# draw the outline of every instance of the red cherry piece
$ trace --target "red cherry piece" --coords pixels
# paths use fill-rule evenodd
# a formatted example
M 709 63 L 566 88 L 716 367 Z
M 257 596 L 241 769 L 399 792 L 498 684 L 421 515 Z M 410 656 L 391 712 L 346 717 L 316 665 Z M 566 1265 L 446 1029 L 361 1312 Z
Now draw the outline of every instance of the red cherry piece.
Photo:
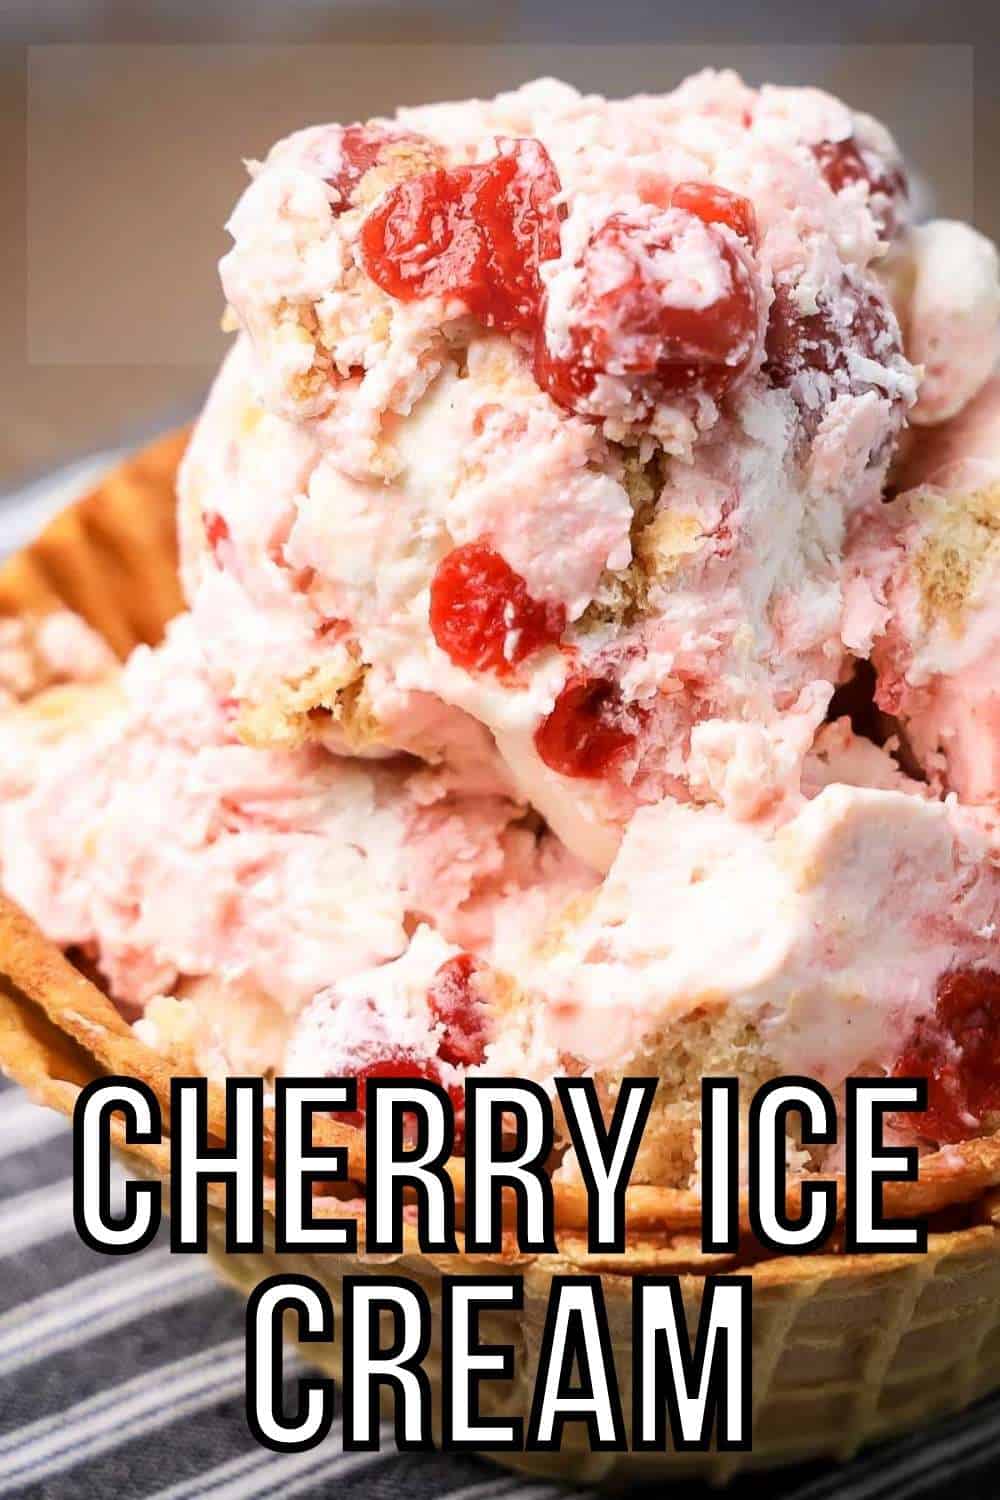
M 390 295 L 405 302 L 435 295 L 460 297 L 485 326 L 506 332 L 535 329 L 542 300 L 538 264 L 559 254 L 559 218 L 553 199 L 560 189 L 558 176 L 544 147 L 537 140 L 500 140 L 498 155 L 480 165 L 437 169 L 405 179 L 384 195 L 361 227 L 362 260 L 371 279 Z
M 928 1138 L 943 1143 L 962 1141 L 977 1133 L 984 1115 L 1000 1107 L 1000 974 L 993 971 L 962 968 L 945 975 L 939 982 L 935 1015 L 921 1022 L 893 1069 L 896 1077 L 926 1077 L 928 1081 L 928 1109 L 923 1115 L 906 1117 L 913 1128 Z
M 334 175 L 325 179 L 328 185 L 336 190 L 339 200 L 332 208 L 336 217 L 350 208 L 355 189 L 365 173 L 383 161 L 388 148 L 401 144 L 426 145 L 422 138 L 411 132 L 386 130 L 379 127 L 355 123 L 344 128 L 340 138 L 341 163 Z
M 595 779 L 603 774 L 634 745 L 641 713 L 624 705 L 619 688 L 609 678 L 572 678 L 561 692 L 551 712 L 535 732 L 534 741 L 540 757 L 548 767 L 566 776 L 581 779 Z
M 435 641 L 454 663 L 470 671 L 492 671 L 502 675 L 543 647 L 557 642 L 565 629 L 566 615 L 562 604 L 536 601 L 528 592 L 524 581 L 495 550 L 483 543 L 470 543 L 451 551 L 439 565 L 431 585 L 430 622 Z
M 570 312 L 569 353 L 553 352 L 542 339 L 536 349 L 535 377 L 556 401 L 570 409 L 581 409 L 581 398 L 589 397 L 600 374 L 636 378 L 650 399 L 702 390 L 718 397 L 744 373 L 755 347 L 758 323 L 758 300 L 752 272 L 744 255 L 698 214 L 674 206 L 650 219 L 623 214 L 613 215 L 593 234 L 582 255 L 581 289 Z M 692 266 L 701 284 L 691 284 Z
M 347 627 L 345 621 L 339 618 L 329 618 L 321 621 L 315 628 L 315 633 L 318 638 L 324 638 L 345 633 Z
M 758 245 L 758 228 L 753 204 L 745 197 L 708 183 L 694 182 L 683 182 L 674 187 L 671 199 L 672 206 L 690 213 L 707 223 L 725 224 L 745 240 L 755 251 Z
M 203 515 L 203 526 L 208 545 L 216 561 L 220 562 L 220 547 L 230 539 L 230 533 L 228 525 L 224 517 L 216 511 L 206 511 Z
M 337 1118 L 348 1124 L 359 1126 L 363 1123 L 366 1109 L 366 1086 L 371 1079 L 420 1079 L 438 1082 L 440 1077 L 436 1063 L 432 1059 L 420 1058 L 402 1049 L 377 1058 L 359 1067 L 355 1075 L 357 1082 L 357 1109 L 353 1112 L 338 1113 Z
M 865 156 L 853 136 L 840 141 L 822 141 L 812 147 L 813 154 L 828 185 L 835 194 L 860 181 L 867 183 L 874 216 L 883 238 L 891 238 L 899 226 L 900 208 L 908 196 L 908 184 L 904 173 L 898 165 L 887 163 L 871 150 Z
M 356 1071 L 358 1108 L 352 1112 L 338 1112 L 336 1119 L 357 1128 L 363 1128 L 367 1104 L 367 1083 L 373 1079 L 420 1079 L 441 1084 L 440 1070 L 433 1059 L 421 1058 L 402 1051 L 373 1060 Z M 451 1084 L 446 1087 L 454 1112 L 454 1143 L 457 1149 L 461 1147 L 464 1139 L 464 1087 L 460 1084 Z
M 445 1027 L 438 1055 L 443 1061 L 468 1068 L 483 1060 L 487 1032 L 485 1007 L 472 979 L 482 966 L 471 954 L 464 953 L 446 961 L 438 970 L 426 996 L 432 1015 Z
M 859 287 L 845 277 L 836 300 L 836 317 L 830 303 L 809 314 L 800 312 L 787 285 L 777 283 L 766 332 L 764 369 L 772 384 L 785 389 L 810 370 L 831 376 L 839 375 L 845 385 L 855 382 L 848 355 L 883 360 L 902 349 L 897 326 L 887 302 L 872 288 Z

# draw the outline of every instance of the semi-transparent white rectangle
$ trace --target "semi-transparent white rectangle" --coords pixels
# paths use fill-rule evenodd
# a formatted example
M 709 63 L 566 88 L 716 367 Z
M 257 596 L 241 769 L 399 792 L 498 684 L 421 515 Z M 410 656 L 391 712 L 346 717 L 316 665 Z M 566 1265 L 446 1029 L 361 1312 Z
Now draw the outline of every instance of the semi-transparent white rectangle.
M 309 123 L 390 113 L 396 104 L 489 93 L 547 72 L 608 95 L 665 90 L 702 66 L 733 66 L 753 82 L 808 83 L 828 89 L 888 123 L 926 187 L 936 213 L 975 218 L 973 48 L 957 45 L 727 47 L 655 43 L 629 46 L 365 44 L 334 46 L 43 46 L 30 49 L 27 148 L 27 347 L 29 362 L 47 364 L 204 364 L 220 356 L 226 341 L 218 328 L 222 307 L 215 266 L 227 243 L 223 225 L 245 179 L 241 158 L 261 155 L 278 136 Z M 981 194 L 997 193 L 992 173 Z

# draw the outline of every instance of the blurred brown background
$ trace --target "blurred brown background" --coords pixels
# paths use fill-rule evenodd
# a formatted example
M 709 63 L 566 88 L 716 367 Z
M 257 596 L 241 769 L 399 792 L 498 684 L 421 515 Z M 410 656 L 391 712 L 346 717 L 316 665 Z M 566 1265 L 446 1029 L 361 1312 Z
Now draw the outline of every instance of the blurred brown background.
M 887 0 L 877 7 L 851 0 L 830 8 L 789 2 L 739 7 L 720 0 L 663 0 L 656 8 L 634 1 L 518 6 L 422 0 L 410 5 L 285 3 L 128 5 L 54 0 L 42 9 L 4 0 L 0 23 L 0 109 L 5 167 L 0 204 L 0 386 L 5 420 L 0 430 L 0 491 L 84 452 L 133 442 L 194 412 L 224 345 L 215 264 L 226 245 L 224 220 L 245 179 L 240 158 L 262 154 L 275 137 L 309 122 L 390 112 L 395 103 L 489 92 L 547 72 L 610 94 L 666 89 L 700 65 L 736 65 L 751 81 L 816 82 L 887 120 L 920 174 L 937 212 L 973 219 L 987 232 L 1000 237 L 1000 98 L 993 81 L 1000 66 L 1000 25 L 995 4 L 924 7 L 909 0 Z

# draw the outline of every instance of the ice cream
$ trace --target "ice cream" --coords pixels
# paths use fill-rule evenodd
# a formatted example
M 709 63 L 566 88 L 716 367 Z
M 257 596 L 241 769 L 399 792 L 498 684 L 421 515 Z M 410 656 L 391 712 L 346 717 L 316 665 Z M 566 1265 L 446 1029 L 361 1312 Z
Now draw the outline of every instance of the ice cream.
M 4 887 L 56 941 L 91 961 L 144 1041 L 214 1077 L 246 1071 L 343 1075 L 366 1078 L 422 1075 L 458 1092 L 466 1075 L 529 1076 L 548 1086 L 558 1074 L 587 1072 L 610 1103 L 623 1076 L 656 1074 L 662 1082 L 635 1172 L 635 1181 L 696 1186 L 700 1077 L 734 1071 L 748 1088 L 786 1072 L 818 1077 L 838 1093 L 851 1073 L 929 1073 L 932 1104 L 915 1129 L 934 1145 L 976 1134 L 1000 1107 L 1000 1072 L 983 1053 L 982 1015 L 1000 1009 L 1000 980 L 993 967 L 1000 910 L 1000 847 L 994 820 L 935 797 L 932 788 L 905 775 L 891 751 L 853 733 L 846 718 L 823 726 L 806 756 L 801 788 L 768 817 L 749 820 L 668 797 L 635 813 L 603 883 L 509 798 L 455 792 L 452 775 L 404 756 L 373 763 L 311 746 L 273 751 L 243 745 L 234 734 L 234 706 L 215 697 L 190 616 L 180 617 L 161 649 L 143 649 L 100 683 L 51 688 L 0 716 L 0 866 Z M 790 1163 L 804 1172 L 824 1163 L 790 1138 Z
M 487 1066 L 503 1074 L 517 1066 L 541 1078 L 569 1069 L 590 1068 L 612 1096 L 622 1073 L 661 1078 L 653 1135 L 639 1169 L 659 1181 L 685 1159 L 693 1169 L 701 1076 L 718 1072 L 739 1077 L 746 1089 L 782 1073 L 817 1078 L 837 1093 L 849 1076 L 906 1072 L 916 1050 L 936 1042 L 941 1059 L 953 1060 L 955 1018 L 941 1002 L 956 975 L 976 975 L 977 1003 L 995 1019 L 1000 1005 L 1000 976 L 994 970 L 1000 903 L 1000 871 L 991 832 L 967 812 L 904 790 L 901 776 L 893 789 L 827 784 L 780 827 L 736 821 L 720 809 L 665 802 L 635 813 L 610 872 L 597 893 L 560 924 L 529 973 L 522 1023 L 503 1026 L 487 1054 Z M 921 1128 L 941 1140 L 961 1138 L 981 1127 L 983 1110 L 1000 1106 L 1000 1080 L 994 1065 L 987 1098 L 976 1095 L 978 1080 L 961 1070 L 931 1090 L 932 1119 Z
M 908 418 L 919 426 L 934 426 L 956 416 L 984 385 L 1000 357 L 1000 339 L 996 336 L 1000 317 L 1000 287 L 997 248 L 987 239 L 965 223 L 945 220 L 914 226 L 890 256 L 885 273 L 894 288 L 908 356 L 923 369 L 918 399 Z
M 997 805 L 1000 800 L 1000 503 L 1000 378 L 994 378 L 956 420 L 927 434 L 910 455 L 900 477 L 908 488 L 857 529 L 848 552 L 848 596 L 852 605 L 850 644 L 860 653 L 871 654 L 878 673 L 878 702 L 902 724 L 910 749 L 935 786 L 957 792 L 962 802 Z
M 222 278 L 237 333 L 182 465 L 178 505 L 187 612 L 158 651 L 138 651 L 118 680 L 103 656 L 72 647 L 93 684 L 30 698 L 26 661 L 44 687 L 68 675 L 53 641 L 11 635 L 9 709 L 0 719 L 0 863 L 4 885 L 54 940 L 87 956 L 146 1042 L 205 1070 L 431 1077 L 454 1089 L 469 1072 L 537 1078 L 586 1072 L 609 1104 L 629 1072 L 661 1079 L 635 1180 L 684 1188 L 697 1182 L 700 1078 L 713 1072 L 752 1086 L 786 1072 L 816 1076 L 837 1094 L 856 1072 L 928 1076 L 929 1110 L 895 1127 L 927 1149 L 992 1129 L 999 1119 L 1000 675 L 999 626 L 1000 379 L 992 378 L 1000 313 L 997 254 L 975 231 L 949 221 L 913 226 L 899 153 L 882 127 L 816 90 L 745 87 L 734 75 L 704 73 L 668 95 L 609 102 L 546 80 L 494 99 L 403 110 L 394 119 L 305 130 L 274 147 L 236 208 Z M 805 1172 L 823 1161 L 790 1136 L 789 1161 Z
M 494 100 L 402 110 L 394 120 L 308 129 L 273 148 L 235 210 L 221 278 L 241 333 L 198 429 L 180 482 L 186 594 L 223 689 L 241 702 L 241 732 L 258 744 L 316 732 L 350 752 L 384 745 L 441 758 L 454 725 L 485 727 L 517 789 L 581 857 L 606 869 L 633 810 L 669 794 L 752 818 L 779 804 L 796 775 L 842 669 L 840 552 L 849 515 L 875 502 L 918 381 L 879 270 L 889 239 L 906 260 L 906 185 L 895 147 L 883 128 L 815 90 L 749 89 L 732 74 L 701 74 L 670 95 L 609 102 L 545 80 Z M 422 741 L 412 735 L 411 703 L 439 703 L 448 713 Z M 925 328 L 927 296 L 912 317 Z
M 76 615 L 68 610 L 58 610 L 36 619 L 0 618 L 0 708 L 30 699 L 41 691 L 61 684 L 98 681 L 114 669 L 115 657 L 105 642 Z
M 145 1034 L 186 1024 L 158 997 L 196 994 L 188 1017 L 201 1061 L 217 1053 L 237 1072 L 250 1050 L 261 1072 L 282 1068 L 284 1041 L 298 1014 L 318 993 L 349 979 L 377 990 L 382 968 L 407 955 L 412 942 L 442 965 L 467 953 L 488 970 L 502 947 L 528 941 L 551 901 L 560 905 L 591 882 L 584 870 L 506 798 L 452 792 L 440 774 L 405 758 L 382 766 L 332 756 L 319 747 L 267 752 L 242 746 L 232 733 L 232 710 L 213 695 L 206 681 L 189 617 L 176 622 L 165 647 L 136 652 L 121 678 L 99 691 L 78 689 L 55 715 L 50 694 L 0 719 L 0 863 L 5 890 L 60 944 L 88 954 L 129 1016 L 150 1008 Z M 438 1036 L 425 1002 L 422 1019 L 424 1054 L 431 1057 Z

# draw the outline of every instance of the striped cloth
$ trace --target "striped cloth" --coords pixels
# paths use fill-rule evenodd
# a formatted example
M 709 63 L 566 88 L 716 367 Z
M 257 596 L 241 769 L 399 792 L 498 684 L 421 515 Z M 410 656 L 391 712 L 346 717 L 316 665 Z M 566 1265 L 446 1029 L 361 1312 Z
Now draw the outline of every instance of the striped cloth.
M 258 1497 L 352 1500 L 581 1500 L 591 1492 L 515 1479 L 484 1461 L 454 1455 L 342 1454 L 335 1427 L 324 1447 L 307 1454 L 278 1456 L 256 1445 L 246 1426 L 243 1399 L 243 1318 L 237 1297 L 218 1285 L 201 1257 L 171 1257 L 164 1241 L 131 1258 L 102 1257 L 79 1242 L 72 1227 L 70 1131 L 62 1117 L 38 1108 L 0 1077 L 0 1495 L 45 1500 L 254 1500 Z M 951 1500 L 1000 1500 L 1000 1402 L 998 1397 L 923 1434 L 880 1448 L 844 1467 L 823 1466 L 734 1482 L 726 1500 Z M 107 463 L 97 458 L 18 495 L 0 497 L 0 556 L 22 544 L 44 520 L 96 479 Z M 671 1500 L 706 1500 L 703 1486 L 672 1485 Z
M 326 1444 L 309 1454 L 278 1456 L 256 1445 L 246 1426 L 243 1402 L 243 1318 L 237 1297 L 217 1284 L 202 1257 L 171 1256 L 164 1241 L 131 1258 L 103 1257 L 78 1241 L 71 1220 L 71 1144 L 68 1123 L 2 1080 L 0 1092 L 0 1496 L 39 1500 L 201 1500 L 251 1500 L 267 1496 L 352 1500 L 551 1500 L 582 1500 L 589 1492 L 516 1479 L 484 1461 L 453 1455 L 345 1454 L 339 1450 L 335 1428 Z M 812 1466 L 809 1470 L 737 1481 L 727 1493 L 728 1500 L 951 1500 L 961 1490 L 962 1500 L 997 1500 L 1000 1495 L 1000 1398 L 918 1436 L 887 1445 L 845 1467 Z M 696 1500 L 707 1493 L 699 1486 L 677 1485 L 670 1500 Z

